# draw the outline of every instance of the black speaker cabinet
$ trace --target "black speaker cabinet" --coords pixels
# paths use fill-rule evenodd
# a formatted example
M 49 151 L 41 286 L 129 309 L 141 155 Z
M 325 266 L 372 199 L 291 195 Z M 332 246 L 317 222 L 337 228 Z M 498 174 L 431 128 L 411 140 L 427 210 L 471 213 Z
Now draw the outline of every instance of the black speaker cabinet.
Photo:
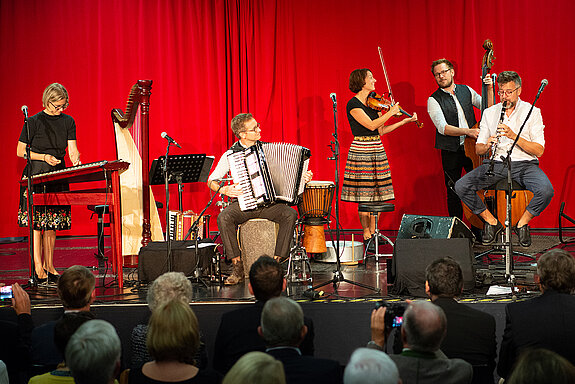
M 147 246 L 140 249 L 138 266 L 139 280 L 144 283 L 151 282 L 164 273 L 168 271 L 167 266 L 167 242 L 151 242 Z M 194 245 L 194 241 L 172 241 L 171 245 L 173 262 L 171 271 L 182 272 L 187 276 L 192 276 L 196 266 L 196 258 L 194 248 L 188 248 Z M 211 259 L 215 252 L 215 244 L 212 246 L 207 245 L 211 243 L 211 239 L 201 240 L 198 254 L 200 262 L 199 267 L 202 272 L 210 267 Z M 205 242 L 206 246 L 202 246 Z
M 463 273 L 464 285 L 464 291 L 470 292 L 475 287 L 474 255 L 471 240 L 467 238 L 429 239 L 402 239 L 398 238 L 395 242 L 392 268 L 395 281 L 393 286 L 392 293 L 399 295 L 409 295 L 417 297 L 426 297 L 425 288 L 425 269 L 431 262 L 439 258 L 446 257 L 450 257 L 456 260 L 460 265 Z
M 427 216 L 423 215 L 412 215 L 404 214 L 402 218 L 397 238 L 398 239 L 430 238 L 434 239 L 457 238 L 467 238 L 474 239 L 474 235 L 466 224 L 456 217 Z

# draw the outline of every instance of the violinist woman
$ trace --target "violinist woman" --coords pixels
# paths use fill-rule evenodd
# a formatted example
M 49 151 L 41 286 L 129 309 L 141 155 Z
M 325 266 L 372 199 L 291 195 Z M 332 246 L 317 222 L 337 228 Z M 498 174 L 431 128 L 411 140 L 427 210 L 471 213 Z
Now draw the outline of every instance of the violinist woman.
M 17 147 L 17 156 L 24 158 L 26 154 L 26 145 L 30 144 L 31 173 L 34 175 L 62 169 L 66 167 L 64 159 L 67 150 L 73 166 L 80 165 L 80 155 L 76 142 L 76 127 L 74 119 L 70 116 L 62 113 L 69 105 L 68 91 L 61 84 L 52 83 L 44 91 L 42 99 L 44 110 L 28 118 L 29 132 L 29 140 L 26 125 L 21 132 Z M 58 278 L 58 273 L 53 264 L 53 257 L 56 235 L 56 230 L 63 230 L 70 229 L 71 223 L 70 206 L 35 206 L 33 212 L 34 234 L 34 263 L 35 273 L 40 283 L 48 281 L 54 283 Z M 28 226 L 28 218 L 27 191 L 25 186 L 20 188 L 20 207 L 18 213 L 18 220 L 20 227 Z M 68 182 L 52 182 L 34 185 L 34 191 L 39 193 L 68 191 Z M 22 175 L 27 176 L 27 165 Z
M 356 94 L 347 104 L 347 116 L 354 139 L 350 147 L 344 175 L 341 200 L 358 203 L 371 202 L 381 202 L 394 199 L 394 194 L 388 160 L 380 136 L 389 133 L 406 124 L 417 120 L 417 114 L 390 125 L 384 125 L 391 117 L 400 113 L 400 104 L 390 105 L 388 111 L 378 112 L 367 105 L 368 95 L 375 90 L 376 80 L 369 69 L 356 69 L 349 76 L 349 89 Z M 359 212 L 359 217 L 363 232 L 364 243 L 367 243 L 374 233 L 377 224 L 375 218 L 368 212 Z

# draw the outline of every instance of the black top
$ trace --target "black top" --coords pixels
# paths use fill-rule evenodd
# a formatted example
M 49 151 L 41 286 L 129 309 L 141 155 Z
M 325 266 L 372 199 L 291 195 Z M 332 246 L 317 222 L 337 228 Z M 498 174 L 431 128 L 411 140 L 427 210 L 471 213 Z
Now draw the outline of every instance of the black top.
M 366 106 L 356 97 L 351 97 L 353 98 L 348 101 L 346 109 L 348 119 L 351 129 L 353 136 L 379 136 L 378 130 L 372 131 L 365 127 L 355 120 L 355 118 L 351 114 L 352 109 L 360 108 L 365 111 L 368 116 L 371 120 L 376 120 L 379 116 L 378 111 Z
M 187 380 L 176 382 L 169 382 L 172 384 L 217 384 L 221 382 L 222 376 L 216 372 L 211 370 L 199 370 L 197 374 L 192 378 Z M 142 367 L 134 369 L 130 369 L 129 374 L 128 382 L 131 384 L 162 384 L 167 382 L 160 381 L 152 379 L 146 376 L 142 372 Z
M 67 144 L 68 140 L 76 140 L 76 127 L 74 119 L 71 116 L 63 114 L 53 116 L 46 114 L 43 110 L 36 115 L 29 117 L 28 121 L 30 130 L 31 142 L 31 152 L 50 154 L 59 159 L 63 159 L 66 153 Z M 19 141 L 28 144 L 25 124 L 20 135 Z

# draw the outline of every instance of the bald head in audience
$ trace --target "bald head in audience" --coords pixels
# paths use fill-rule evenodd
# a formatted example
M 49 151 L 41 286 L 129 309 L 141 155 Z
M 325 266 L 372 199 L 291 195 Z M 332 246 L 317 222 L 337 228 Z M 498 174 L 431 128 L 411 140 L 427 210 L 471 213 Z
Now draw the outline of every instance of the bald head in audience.
M 402 337 L 404 346 L 412 350 L 422 352 L 434 352 L 439 350 L 442 341 L 446 334 L 447 321 L 443 310 L 439 307 L 427 301 L 417 301 L 410 304 L 404 314 L 402 330 Z

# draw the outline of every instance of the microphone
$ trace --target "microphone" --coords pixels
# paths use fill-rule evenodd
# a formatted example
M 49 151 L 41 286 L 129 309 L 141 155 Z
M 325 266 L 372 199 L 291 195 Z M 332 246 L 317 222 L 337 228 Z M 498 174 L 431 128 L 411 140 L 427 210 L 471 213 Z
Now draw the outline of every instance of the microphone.
M 170 143 L 178 147 L 178 148 L 182 148 L 178 143 L 165 132 L 162 132 L 161 135 L 162 138 L 164 138 Z
M 498 74 L 494 73 L 491 76 L 493 85 L 494 87 L 496 82 L 497 76 L 497 75 Z
M 541 84 L 537 94 L 537 98 L 538 98 L 544 89 L 548 84 L 548 80 L 547 79 L 543 79 L 541 82 Z
M 28 107 L 25 105 L 24 104 L 21 108 L 21 110 L 23 113 L 26 119 L 28 118 Z
M 330 93 L 330 97 L 333 103 L 336 104 L 337 104 L 336 93 Z

